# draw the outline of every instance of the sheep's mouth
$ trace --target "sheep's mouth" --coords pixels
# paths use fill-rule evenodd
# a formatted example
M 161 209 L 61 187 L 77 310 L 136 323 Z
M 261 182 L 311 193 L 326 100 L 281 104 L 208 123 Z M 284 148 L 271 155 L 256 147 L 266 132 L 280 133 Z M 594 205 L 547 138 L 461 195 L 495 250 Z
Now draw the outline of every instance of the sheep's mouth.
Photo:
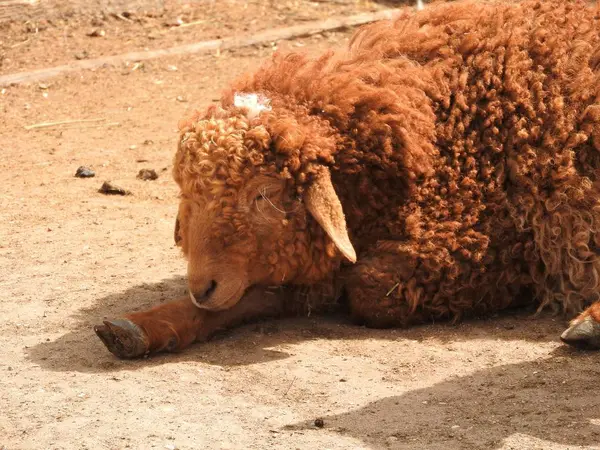
M 215 281 L 212 281 L 202 296 L 198 297 L 193 294 L 192 291 L 188 291 L 193 304 L 197 306 L 198 308 L 211 311 L 219 311 L 229 309 L 239 302 L 243 295 L 247 287 L 245 283 L 241 282 L 236 284 L 232 283 L 219 283 Z
M 217 288 L 217 282 L 214 280 L 212 280 L 208 288 L 204 293 L 204 298 L 205 298 L 209 299 Z

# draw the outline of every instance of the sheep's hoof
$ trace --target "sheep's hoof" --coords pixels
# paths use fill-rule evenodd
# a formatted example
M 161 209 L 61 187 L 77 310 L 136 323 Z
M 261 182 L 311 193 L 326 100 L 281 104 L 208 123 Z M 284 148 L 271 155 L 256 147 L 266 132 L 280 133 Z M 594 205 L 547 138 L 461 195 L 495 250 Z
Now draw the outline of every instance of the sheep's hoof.
M 142 329 L 131 321 L 123 319 L 108 321 L 103 321 L 104 325 L 95 326 L 94 330 L 109 351 L 118 357 L 124 359 L 130 359 L 139 357 L 145 355 L 149 350 L 149 344 L 148 339 Z
M 563 342 L 577 348 L 586 349 L 600 349 L 600 324 L 590 316 L 587 316 L 582 319 L 576 319 L 567 330 L 564 331 L 560 337 Z

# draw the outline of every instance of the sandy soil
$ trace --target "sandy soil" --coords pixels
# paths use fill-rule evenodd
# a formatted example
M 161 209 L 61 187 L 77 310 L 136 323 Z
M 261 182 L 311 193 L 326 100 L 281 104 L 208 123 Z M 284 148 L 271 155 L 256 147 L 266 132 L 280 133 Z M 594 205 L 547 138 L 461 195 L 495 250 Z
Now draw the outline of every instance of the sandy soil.
M 172 299 L 185 292 L 185 265 L 173 243 L 172 233 L 178 195 L 170 174 L 177 122 L 189 109 L 209 105 L 232 76 L 256 66 L 273 48 L 250 48 L 217 56 L 193 56 L 149 61 L 133 72 L 131 67 L 105 68 L 52 79 L 44 85 L 13 86 L 0 93 L 0 174 L 0 318 L 0 449 L 266 449 L 561 449 L 600 448 L 600 401 L 596 392 L 600 354 L 572 351 L 557 342 L 565 321 L 545 316 L 533 320 L 528 311 L 458 325 L 438 324 L 406 330 L 371 330 L 350 325 L 343 316 L 272 321 L 236 329 L 206 344 L 196 345 L 181 355 L 164 355 L 126 363 L 108 353 L 91 329 L 100 320 Z M 334 33 L 280 44 L 280 48 L 319 50 L 346 42 L 347 33 Z M 59 60 L 65 56 L 41 44 L 29 57 L 12 55 L 11 70 Z M 25 125 L 65 119 L 99 119 L 103 120 L 27 131 Z M 96 192 L 106 179 L 134 192 L 132 196 L 110 197 Z M 73 176 L 79 165 L 93 166 L 97 177 L 83 180 Z M 146 182 L 135 178 L 141 168 L 157 169 L 159 179 Z M 132 50 L 111 33 L 103 38 L 120 50 Z M 186 41 L 195 39 L 191 28 L 179 31 Z M 316 418 L 323 419 L 324 428 L 313 425 Z

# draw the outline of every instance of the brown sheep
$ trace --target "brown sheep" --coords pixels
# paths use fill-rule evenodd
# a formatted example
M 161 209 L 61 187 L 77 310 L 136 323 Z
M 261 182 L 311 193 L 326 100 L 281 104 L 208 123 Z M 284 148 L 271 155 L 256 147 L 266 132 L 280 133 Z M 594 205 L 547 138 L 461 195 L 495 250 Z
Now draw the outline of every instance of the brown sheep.
M 356 321 L 372 327 L 402 326 L 485 314 L 528 303 L 573 315 L 600 299 L 600 15 L 580 2 L 526 0 L 520 3 L 481 3 L 466 1 L 430 6 L 423 11 L 363 27 L 354 36 L 347 51 L 330 52 L 315 60 L 298 54 L 279 55 L 256 72 L 241 78 L 224 94 L 221 104 L 181 122 L 173 175 L 182 192 L 174 238 L 187 258 L 190 297 L 96 327 L 96 332 L 111 352 L 120 357 L 135 357 L 149 352 L 179 350 L 224 328 L 261 317 L 324 311 L 345 302 Z M 561 336 L 568 343 L 600 347 L 600 303 L 596 303 Z

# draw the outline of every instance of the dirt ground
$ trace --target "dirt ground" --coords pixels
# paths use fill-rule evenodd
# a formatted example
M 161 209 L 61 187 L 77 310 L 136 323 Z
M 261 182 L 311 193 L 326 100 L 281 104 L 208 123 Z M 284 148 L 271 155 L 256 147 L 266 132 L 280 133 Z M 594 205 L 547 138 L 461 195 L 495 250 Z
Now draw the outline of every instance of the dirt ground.
M 185 263 L 174 246 L 172 236 L 178 194 L 170 173 L 178 120 L 191 109 L 206 107 L 235 74 L 254 68 L 276 48 L 317 51 L 347 42 L 348 32 L 336 32 L 259 48 L 254 47 L 216 55 L 173 57 L 57 77 L 40 84 L 13 86 L 0 91 L 0 297 L 0 449 L 484 449 L 559 449 L 600 448 L 600 401 L 597 394 L 600 354 L 567 349 L 557 340 L 566 322 L 546 315 L 535 319 L 526 311 L 456 325 L 437 324 L 405 330 L 370 330 L 352 325 L 343 317 L 314 317 L 266 322 L 237 329 L 179 355 L 161 355 L 138 361 L 118 361 L 105 349 L 92 330 L 94 323 L 178 297 L 185 292 Z M 23 24 L 4 27 L 1 74 L 59 64 L 84 47 L 93 56 L 195 40 L 289 24 L 330 13 L 354 13 L 387 5 L 341 1 L 331 2 L 292 2 L 278 14 L 264 15 L 261 5 L 271 8 L 277 2 L 253 2 L 245 15 L 234 11 L 246 2 L 211 2 L 207 13 L 173 8 L 165 15 L 133 23 L 108 17 L 104 37 L 88 37 L 89 22 L 72 23 L 70 33 L 57 40 L 61 27 L 52 25 L 33 34 Z M 209 22 L 180 29 L 162 28 L 164 41 L 148 39 L 143 23 L 157 23 L 175 17 Z M 104 196 L 97 190 L 108 179 L 132 191 L 130 196 Z M 72 119 L 99 120 L 26 131 L 26 125 Z M 96 170 L 96 178 L 75 179 L 74 172 L 83 164 Z M 160 175 L 154 182 L 135 178 L 141 168 L 154 168 Z M 219 25 L 210 22 L 210 13 L 222 19 Z M 317 418 L 323 419 L 323 428 L 314 426 Z

